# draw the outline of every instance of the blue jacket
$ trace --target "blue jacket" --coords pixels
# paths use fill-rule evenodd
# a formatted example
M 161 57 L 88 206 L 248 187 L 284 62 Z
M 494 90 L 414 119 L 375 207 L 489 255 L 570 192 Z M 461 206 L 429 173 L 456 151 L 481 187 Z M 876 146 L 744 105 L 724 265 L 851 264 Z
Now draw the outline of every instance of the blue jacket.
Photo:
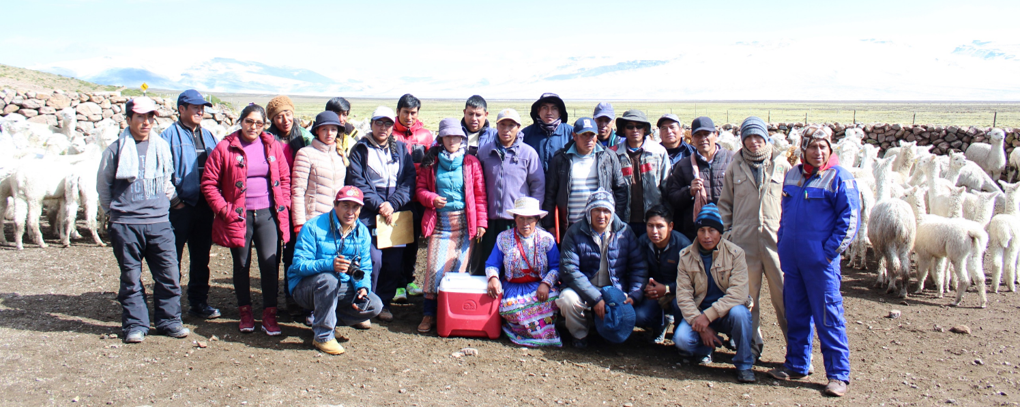
M 200 186 L 202 174 L 198 170 L 197 156 L 192 131 L 182 126 L 179 122 L 175 123 L 161 133 L 160 137 L 170 145 L 174 169 L 172 180 L 177 192 L 177 200 L 182 201 L 190 206 L 195 206 L 202 197 Z M 218 142 L 209 130 L 200 128 L 207 157 L 212 153 Z M 171 202 L 171 207 L 176 205 L 178 201 Z
M 366 272 L 362 279 L 353 281 L 356 288 L 365 288 L 371 292 L 371 275 L 373 267 L 370 251 L 371 236 L 367 228 L 360 220 L 356 221 L 354 229 L 343 239 L 340 233 L 340 222 L 334 209 L 319 215 L 304 224 L 297 238 L 295 246 L 293 262 L 288 270 L 287 277 L 287 289 L 289 294 L 303 278 L 321 273 L 334 273 L 333 264 L 334 258 L 339 254 L 352 261 L 360 256 L 360 268 Z M 339 281 L 343 283 L 352 280 L 351 275 L 345 273 L 338 276 Z
M 848 171 L 838 165 L 817 173 L 808 179 L 804 178 L 801 164 L 787 172 L 783 186 L 782 215 L 778 232 L 778 247 L 781 253 L 785 248 L 809 256 L 815 256 L 817 260 L 826 262 L 821 266 L 826 266 L 848 247 L 855 237 L 860 225 L 860 196 L 855 179 Z
M 548 171 L 549 163 L 554 155 L 561 149 L 565 147 L 572 139 L 573 127 L 565 123 L 561 123 L 554 133 L 547 137 L 541 126 L 537 124 L 530 125 L 522 130 L 524 142 L 535 149 L 543 166 L 543 172 Z
M 479 149 L 484 145 L 493 142 L 497 139 L 497 130 L 491 127 L 490 126 L 488 120 L 486 120 L 479 132 L 478 141 L 478 146 L 469 146 L 467 153 L 476 156 Z M 461 119 L 461 126 L 465 135 L 469 134 L 469 130 L 467 128 L 463 119 Z
M 680 255 L 680 251 L 690 245 L 691 241 L 685 236 L 677 230 L 673 230 L 670 235 L 670 239 L 666 248 L 661 257 L 657 259 L 654 246 L 647 234 L 642 235 L 638 240 L 642 256 L 646 259 L 648 267 L 648 277 L 653 278 L 660 284 L 668 285 L 670 293 L 676 293 L 676 286 L 678 263 Z
M 590 282 L 595 277 L 600 267 L 601 251 L 593 239 L 590 225 L 586 217 L 570 227 L 561 245 L 560 278 L 562 283 L 576 292 L 587 306 L 593 306 L 602 299 L 601 291 Z M 611 284 L 636 301 L 643 299 L 643 288 L 647 282 L 648 274 L 647 264 L 638 245 L 638 240 L 627 224 L 614 215 L 610 229 L 614 233 L 607 251 L 608 265 Z
M 387 189 L 377 188 L 374 184 L 374 180 L 379 178 L 378 174 L 371 170 L 367 161 L 369 148 L 376 148 L 369 146 L 368 138 L 373 136 L 369 133 L 360 139 L 352 149 L 349 157 L 350 163 L 347 173 L 345 185 L 352 185 L 362 190 L 365 204 L 361 211 L 359 218 L 369 228 L 375 228 L 375 219 L 378 214 L 379 207 L 385 202 L 390 202 L 395 212 L 409 209 L 416 182 L 416 171 L 411 157 L 404 143 L 397 140 L 391 140 L 397 147 L 390 150 L 394 152 L 391 158 L 399 163 L 396 187 Z

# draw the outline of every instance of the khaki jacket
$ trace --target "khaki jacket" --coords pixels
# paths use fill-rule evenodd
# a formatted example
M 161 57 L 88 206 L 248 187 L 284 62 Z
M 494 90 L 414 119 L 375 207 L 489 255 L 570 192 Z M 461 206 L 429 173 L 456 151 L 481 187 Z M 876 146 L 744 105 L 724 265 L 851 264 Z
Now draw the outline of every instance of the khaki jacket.
M 782 211 L 781 202 L 784 179 L 791 166 L 779 150 L 775 150 L 770 164 L 765 168 L 764 185 L 756 187 L 751 169 L 741 153 L 737 152 L 725 173 L 723 190 L 718 205 L 726 233 L 725 238 L 743 249 L 749 261 L 761 261 L 761 256 L 766 255 L 774 256 L 778 265 L 777 237 Z
M 699 308 L 708 291 L 708 279 L 704 270 L 704 265 L 699 252 L 700 243 L 696 241 L 680 251 L 678 266 L 676 289 L 676 300 L 685 320 L 691 325 L 698 315 L 704 313 L 710 321 L 726 316 L 731 308 L 738 305 L 747 305 L 749 299 L 748 274 L 743 250 L 722 238 L 713 254 L 712 266 L 710 271 L 717 286 L 726 294 L 702 312 Z
M 343 187 L 346 174 L 346 164 L 344 158 L 339 154 L 334 146 L 328 146 L 315 138 L 310 145 L 297 151 L 292 174 L 292 221 L 295 226 L 300 225 L 320 214 L 328 212 L 333 209 L 333 201 L 338 191 Z

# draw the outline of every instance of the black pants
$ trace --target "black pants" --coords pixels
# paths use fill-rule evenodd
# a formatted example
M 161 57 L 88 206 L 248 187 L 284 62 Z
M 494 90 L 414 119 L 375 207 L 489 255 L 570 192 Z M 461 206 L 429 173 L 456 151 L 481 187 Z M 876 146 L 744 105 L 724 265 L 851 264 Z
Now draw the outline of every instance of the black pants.
M 122 306 L 122 328 L 124 335 L 136 329 L 148 334 L 150 322 L 145 289 L 141 277 L 144 261 L 152 275 L 153 283 L 153 303 L 156 329 L 169 329 L 181 323 L 180 284 L 179 268 L 173 252 L 173 234 L 169 221 L 155 224 L 126 224 L 114 223 L 109 226 L 111 245 L 121 271 L 118 299 Z
M 180 265 L 185 244 L 187 244 L 189 255 L 189 283 L 187 289 L 188 301 L 192 308 L 207 303 L 208 298 L 210 274 L 209 264 L 212 241 L 212 225 L 214 216 L 212 211 L 204 199 L 200 199 L 195 206 L 185 204 L 183 208 L 170 210 L 169 219 L 172 226 L 175 239 L 177 261 Z
M 515 227 L 515 221 L 503 219 L 488 219 L 488 228 L 480 244 L 476 244 L 471 256 L 469 268 L 469 273 L 473 275 L 485 275 L 485 264 L 495 247 L 498 234 L 504 231 Z
M 394 247 L 383 249 L 378 249 L 377 244 L 376 237 L 372 236 L 371 254 L 373 263 L 372 284 L 373 290 L 381 300 L 384 308 L 389 308 L 397 288 L 402 287 L 402 277 L 404 255 L 409 247 Z
M 402 263 L 401 276 L 398 287 L 403 287 L 410 283 L 414 282 L 418 250 L 422 232 L 422 220 L 424 211 L 424 207 L 418 202 L 413 202 L 411 207 L 414 217 L 414 240 L 403 249 L 403 258 Z
M 233 258 L 233 282 L 239 306 L 251 305 L 250 278 L 251 251 L 253 245 L 256 250 L 261 279 L 261 284 L 263 300 L 263 308 L 276 307 L 279 288 L 279 259 L 278 252 L 279 246 L 278 227 L 271 209 L 261 209 L 256 211 L 248 210 L 246 220 L 247 228 L 244 248 L 231 248 L 231 254 Z

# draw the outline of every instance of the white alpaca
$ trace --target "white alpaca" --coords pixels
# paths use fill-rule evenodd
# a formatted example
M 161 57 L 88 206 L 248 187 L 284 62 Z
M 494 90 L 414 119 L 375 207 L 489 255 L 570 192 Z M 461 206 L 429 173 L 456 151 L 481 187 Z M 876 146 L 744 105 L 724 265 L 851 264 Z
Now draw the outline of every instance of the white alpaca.
M 63 201 L 65 193 L 65 178 L 70 171 L 71 165 L 60 160 L 29 160 L 16 169 L 11 177 L 11 188 L 14 199 L 14 213 L 15 233 L 14 238 L 17 249 L 22 251 L 23 247 L 22 239 L 27 224 L 30 235 L 40 247 L 47 247 L 43 239 L 39 224 L 44 199 L 51 199 Z
M 901 142 L 901 150 L 896 156 L 895 162 L 893 168 L 904 180 L 909 179 L 910 173 L 917 157 L 916 142 Z
M 977 163 L 993 180 L 998 180 L 1007 163 L 1007 159 L 1004 148 L 1005 132 L 1001 129 L 996 128 L 991 130 L 989 136 L 991 144 L 979 143 L 970 144 L 965 153 L 967 159 Z
M 889 188 L 883 185 L 878 188 L 884 195 L 879 196 L 878 202 L 871 211 L 868 222 L 867 231 L 870 242 L 876 253 L 881 259 L 878 271 L 878 278 L 875 285 L 887 284 L 887 293 L 896 290 L 896 277 L 900 277 L 901 283 L 899 296 L 906 299 L 910 267 L 910 252 L 913 246 L 916 235 L 916 220 L 909 204 L 900 199 L 889 197 Z M 887 159 L 883 162 L 886 167 L 891 166 L 891 161 Z M 879 184 L 887 183 L 889 179 L 879 179 Z
M 917 224 L 914 250 L 918 260 L 918 288 L 916 293 L 923 291 L 924 282 L 930 272 L 934 271 L 940 299 L 944 294 L 949 284 L 945 274 L 944 265 L 946 258 L 952 265 L 958 286 L 956 299 L 951 305 L 959 306 L 964 294 L 973 280 L 978 282 L 978 287 L 982 308 L 987 307 L 987 301 L 982 263 L 984 254 L 988 241 L 988 235 L 981 224 L 963 219 L 950 219 L 933 215 L 925 215 L 923 189 L 914 189 L 909 197 Z M 953 207 L 957 213 L 962 213 L 963 195 L 963 188 L 957 188 L 959 194 L 953 195 Z
M 740 139 L 728 131 L 721 131 L 718 136 L 717 143 L 722 147 L 728 150 L 732 151 L 736 151 L 740 149 L 741 145 Z
M 872 245 L 868 231 L 873 208 L 875 204 L 875 197 L 872 188 L 861 186 L 858 179 L 858 188 L 860 195 L 860 229 L 848 249 L 848 257 L 847 255 L 848 266 L 852 268 L 862 270 L 866 269 L 866 258 L 867 248 Z
M 956 180 L 956 186 L 964 186 L 971 190 L 986 191 L 998 191 L 1000 190 L 993 179 L 979 166 L 975 163 L 967 159 L 963 153 L 952 152 L 950 156 L 950 170 L 947 176 L 949 180 Z
M 1020 168 L 1020 148 L 1014 148 L 1009 155 L 1008 162 L 1008 169 L 1007 180 L 1010 182 L 1016 182 L 1017 175 Z
M 995 215 L 988 224 L 987 229 L 989 236 L 988 252 L 991 258 L 993 292 L 998 293 L 1000 288 L 1002 273 L 1005 268 L 1007 286 L 1011 292 L 1016 292 L 1017 262 L 1020 252 L 1020 210 L 1016 209 L 1020 201 L 1020 184 L 1010 184 L 1002 182 L 1005 193 L 1006 206 L 1012 209 L 1010 213 Z
M 998 197 L 1004 195 L 1000 192 L 968 192 L 964 194 L 964 203 L 963 218 L 969 220 L 977 222 L 984 226 L 988 225 L 991 219 L 995 214 L 995 204 Z

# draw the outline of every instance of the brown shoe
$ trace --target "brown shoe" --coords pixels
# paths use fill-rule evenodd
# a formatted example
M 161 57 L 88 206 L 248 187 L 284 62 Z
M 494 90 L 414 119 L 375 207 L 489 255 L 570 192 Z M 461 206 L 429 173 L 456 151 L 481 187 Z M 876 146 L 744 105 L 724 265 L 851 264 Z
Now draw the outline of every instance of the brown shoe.
M 392 313 L 388 308 L 384 308 L 378 315 L 377 318 L 382 321 L 387 322 L 391 321 L 394 319 L 394 315 Z
M 356 329 L 362 330 L 366 330 L 371 329 L 372 326 L 370 320 L 366 320 L 359 322 L 352 325 L 350 326 Z
M 424 316 L 422 320 L 417 329 L 419 333 L 427 333 L 431 331 L 435 323 L 435 316 Z
M 797 373 L 789 370 L 784 367 L 780 367 L 782 368 L 772 369 L 766 373 L 773 378 L 779 380 L 798 380 L 802 379 L 808 375 L 806 375 Z M 808 374 L 811 374 L 810 370 Z
M 847 391 L 848 383 L 835 379 L 830 379 L 825 389 L 824 394 L 828 396 L 836 397 L 840 397 L 844 396 Z

